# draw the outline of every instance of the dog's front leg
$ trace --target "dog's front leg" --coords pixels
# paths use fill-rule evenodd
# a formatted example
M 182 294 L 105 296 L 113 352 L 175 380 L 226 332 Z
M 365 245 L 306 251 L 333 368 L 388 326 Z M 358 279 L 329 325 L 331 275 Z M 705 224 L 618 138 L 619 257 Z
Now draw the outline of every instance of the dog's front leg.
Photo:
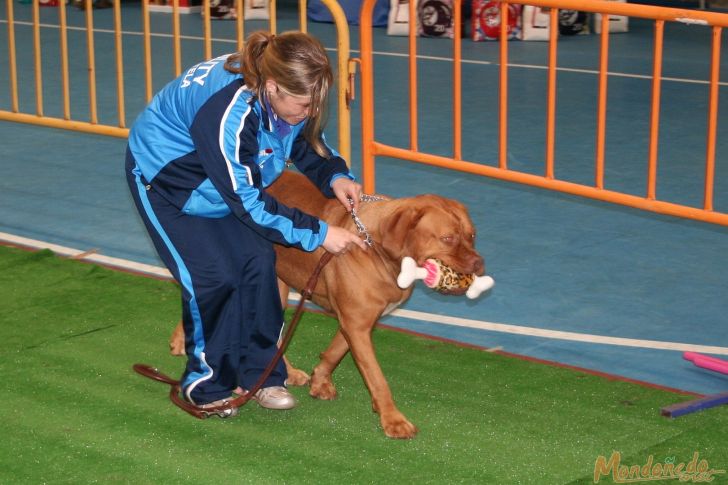
M 331 400 L 337 398 L 337 392 L 332 379 L 332 374 L 335 369 L 349 350 L 348 342 L 346 340 L 340 329 L 336 333 L 332 341 L 327 350 L 320 354 L 320 362 L 312 371 L 310 394 L 313 397 L 324 400 Z
M 395 404 L 388 384 L 375 355 L 374 347 L 371 338 L 371 325 L 357 326 L 344 330 L 348 341 L 352 355 L 369 390 L 372 398 L 373 410 L 379 414 L 382 427 L 386 436 L 393 438 L 413 438 L 418 430 L 398 409 Z

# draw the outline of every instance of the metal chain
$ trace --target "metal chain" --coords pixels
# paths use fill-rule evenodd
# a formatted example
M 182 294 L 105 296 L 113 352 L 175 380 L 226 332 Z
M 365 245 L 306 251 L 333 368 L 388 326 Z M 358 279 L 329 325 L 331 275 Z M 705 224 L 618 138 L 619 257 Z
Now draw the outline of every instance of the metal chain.
M 358 233 L 363 236 L 365 242 L 368 246 L 373 247 L 373 241 L 371 236 L 363 223 L 356 213 L 356 212 L 352 207 L 351 214 L 352 218 L 357 228 Z M 376 195 L 362 194 L 360 198 L 360 202 L 368 202 L 388 200 L 385 197 L 377 196 Z M 353 206 L 353 201 L 349 199 L 350 204 Z
M 361 202 L 366 202 L 381 201 L 388 200 L 388 198 L 383 196 L 374 195 L 366 194 L 361 194 L 360 199 Z

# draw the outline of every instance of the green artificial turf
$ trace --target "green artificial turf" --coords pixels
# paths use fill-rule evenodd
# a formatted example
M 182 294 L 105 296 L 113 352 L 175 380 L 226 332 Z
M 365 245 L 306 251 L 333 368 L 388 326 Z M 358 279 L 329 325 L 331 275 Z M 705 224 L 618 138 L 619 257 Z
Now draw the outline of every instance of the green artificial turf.
M 43 484 L 128 483 L 132 484 L 193 483 L 426 483 L 543 484 L 594 483 L 595 460 L 620 452 L 622 465 L 690 462 L 696 451 L 715 470 L 728 470 L 728 406 L 724 406 L 672 420 L 659 416 L 660 407 L 692 397 L 381 329 L 375 330 L 376 351 L 400 409 L 421 429 L 413 440 L 394 440 L 384 437 L 363 382 L 349 356 L 334 375 L 340 398 L 330 403 L 310 399 L 305 388 L 293 388 L 301 404 L 289 412 L 265 410 L 252 403 L 242 408 L 238 418 L 198 420 L 175 408 L 167 398 L 168 387 L 133 373 L 133 363 L 148 363 L 177 378 L 183 367 L 183 358 L 168 356 L 167 340 L 180 315 L 179 290 L 174 284 L 54 257 L 48 250 L 35 253 L 0 246 L 0 373 L 1 381 L 0 484 Z M 309 371 L 335 331 L 334 320 L 308 312 L 301 322 L 288 354 L 295 364 Z M 728 474 L 715 473 L 712 483 L 728 483 Z M 599 477 L 599 483 L 614 483 L 612 475 Z M 651 483 L 680 483 L 675 479 Z

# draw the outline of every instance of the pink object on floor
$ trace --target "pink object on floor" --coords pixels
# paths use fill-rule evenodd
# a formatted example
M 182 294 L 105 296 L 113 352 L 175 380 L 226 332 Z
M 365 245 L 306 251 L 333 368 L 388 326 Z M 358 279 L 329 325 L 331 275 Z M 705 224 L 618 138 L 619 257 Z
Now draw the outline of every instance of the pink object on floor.
M 728 374 L 728 361 L 692 352 L 684 352 L 683 358 L 694 363 L 697 367 L 705 368 L 719 373 Z

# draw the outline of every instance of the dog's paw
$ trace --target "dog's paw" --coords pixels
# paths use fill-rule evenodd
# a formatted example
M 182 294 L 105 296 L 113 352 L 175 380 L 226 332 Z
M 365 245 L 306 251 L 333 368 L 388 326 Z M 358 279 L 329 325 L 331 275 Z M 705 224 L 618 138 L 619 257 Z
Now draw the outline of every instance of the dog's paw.
M 311 379 L 309 375 L 305 372 L 299 369 L 291 368 L 287 370 L 288 377 L 286 381 L 287 385 L 296 386 L 304 386 L 308 385 Z
M 334 385 L 330 380 L 326 380 L 318 381 L 315 378 L 312 382 L 311 387 L 309 393 L 312 397 L 323 400 L 333 400 L 337 398 L 337 393 L 336 389 Z
M 380 417 L 382 427 L 386 436 L 390 438 L 401 439 L 411 439 L 417 434 L 418 430 L 416 426 L 409 421 L 401 413 L 397 413 L 390 416 L 382 416 Z
M 175 356 L 185 355 L 185 336 L 183 327 L 180 321 L 175 328 L 171 336 L 170 335 L 169 346 L 171 355 L 177 355 Z
M 170 354 L 176 356 L 182 356 L 186 355 L 185 349 L 184 342 L 177 342 L 173 340 L 169 343 L 170 350 Z

